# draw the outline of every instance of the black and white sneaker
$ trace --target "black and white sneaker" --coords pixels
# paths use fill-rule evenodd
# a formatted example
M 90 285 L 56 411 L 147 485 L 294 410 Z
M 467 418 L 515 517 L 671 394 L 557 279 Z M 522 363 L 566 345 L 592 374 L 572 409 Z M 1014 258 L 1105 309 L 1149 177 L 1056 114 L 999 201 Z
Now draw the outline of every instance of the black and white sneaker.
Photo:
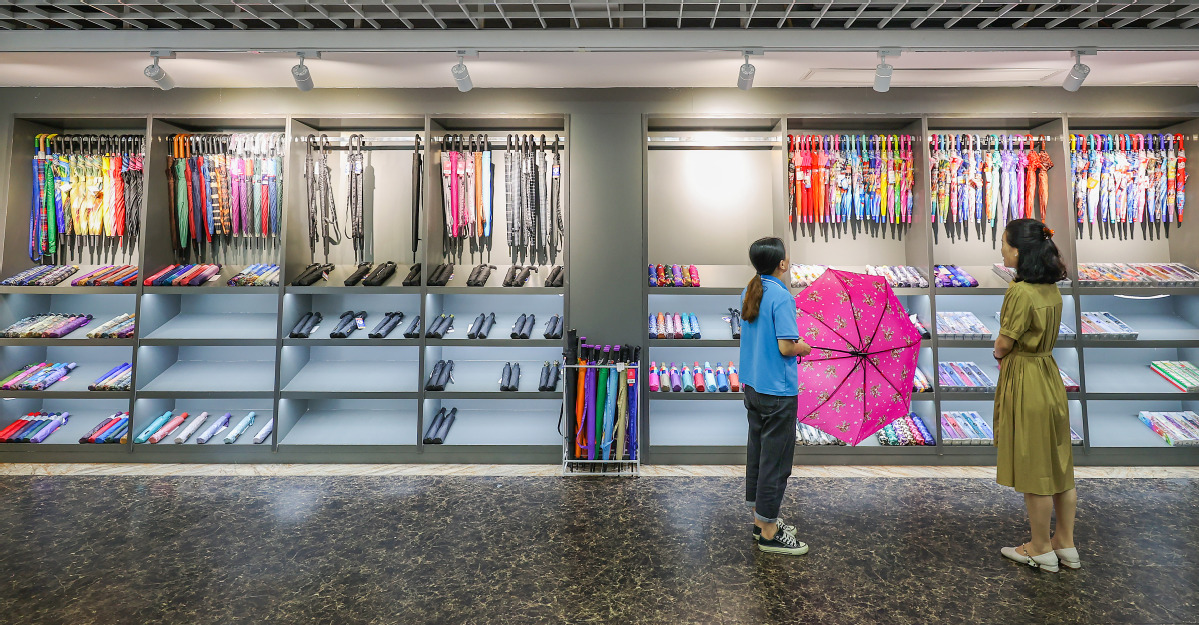
M 786 523 L 781 517 L 776 520 L 779 531 L 788 533 L 793 536 L 797 536 L 797 528 L 793 525 Z M 753 538 L 756 539 L 761 535 L 761 529 L 755 524 L 753 527 Z
M 806 554 L 809 550 L 808 545 L 797 540 L 794 536 L 783 531 L 778 531 L 773 539 L 767 540 L 760 535 L 757 538 L 757 543 L 759 550 L 763 552 L 797 556 Z

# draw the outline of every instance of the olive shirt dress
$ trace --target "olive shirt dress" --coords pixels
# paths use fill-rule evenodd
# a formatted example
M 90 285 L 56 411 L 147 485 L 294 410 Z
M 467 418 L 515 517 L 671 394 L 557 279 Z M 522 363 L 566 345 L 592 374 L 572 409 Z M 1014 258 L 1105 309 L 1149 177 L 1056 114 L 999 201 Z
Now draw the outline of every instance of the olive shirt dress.
M 1001 311 L 1001 334 L 1015 340 L 1014 349 L 1003 359 L 995 397 L 994 414 L 995 444 L 998 448 L 997 482 L 1023 493 L 1039 495 L 1054 495 L 1074 488 L 1074 472 L 1070 423 L 1066 392 L 1052 353 L 1057 338 L 1063 306 L 1059 288 L 1054 284 L 1034 284 L 1013 281 L 1007 289 Z

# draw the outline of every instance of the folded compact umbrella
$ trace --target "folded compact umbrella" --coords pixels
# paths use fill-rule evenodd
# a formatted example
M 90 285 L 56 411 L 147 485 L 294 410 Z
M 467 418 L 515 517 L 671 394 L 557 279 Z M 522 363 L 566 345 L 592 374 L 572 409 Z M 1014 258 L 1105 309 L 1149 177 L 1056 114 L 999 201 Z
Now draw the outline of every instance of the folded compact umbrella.
M 648 264 L 648 286 L 653 287 L 657 287 L 658 283 L 656 265 L 652 264 Z
M 533 272 L 538 272 L 538 267 L 530 265 L 531 266 L 525 266 L 514 279 L 512 284 L 509 286 L 519 287 L 523 286 L 527 283 Z
M 728 368 L 728 377 L 730 389 L 733 392 L 740 392 L 741 388 L 738 373 L 736 368 L 732 362 L 730 362 Z
M 561 338 L 561 315 L 555 314 L 547 321 L 543 333 L 543 337 L 547 339 Z
M 403 286 L 420 286 L 421 263 L 416 263 L 411 267 L 409 272 L 402 282 Z
M 388 312 L 385 316 L 368 335 L 369 338 L 385 338 L 393 331 L 404 318 L 404 313 L 397 311 L 392 312 Z
M 190 423 L 186 425 L 180 434 L 174 438 L 174 444 L 183 444 L 193 436 L 208 418 L 208 412 L 202 412 L 199 416 Z
M 330 338 L 345 338 L 345 331 L 349 325 L 353 323 L 354 317 L 354 310 L 347 310 L 341 314 L 338 323 L 330 333 Z
M 691 326 L 692 338 L 696 339 L 700 339 L 702 335 L 699 320 L 695 313 L 688 313 L 690 326 Z
M 562 286 L 564 274 L 564 268 L 560 265 L 554 265 L 546 278 L 545 286 L 550 287 L 558 287 Z
M 509 386 L 511 378 L 511 362 L 505 362 L 499 383 L 501 392 L 510 390 Z
M 561 378 L 561 365 L 558 361 L 554 361 L 550 370 L 550 374 L 544 391 L 555 391 Z
M 475 339 L 479 338 L 479 333 L 483 326 L 487 318 L 484 313 L 480 313 L 470 327 L 467 334 L 469 339 Z
M 502 286 L 507 287 L 512 287 L 518 274 L 522 269 L 522 265 L 511 265 L 505 275 Z
M 694 380 L 694 384 L 697 392 L 706 392 L 706 383 L 703 372 L 698 362 L 694 362 L 692 371 Z
M 246 430 L 253 425 L 256 419 L 256 413 L 251 411 L 242 419 L 224 439 L 224 444 L 231 444 L 237 441 Z
M 446 416 L 447 409 L 443 406 L 436 414 L 425 431 L 423 437 L 423 444 L 433 444 L 433 438 L 440 428 Z
M 274 419 L 268 419 L 267 422 L 254 437 L 253 440 L 254 444 L 261 444 L 271 435 L 274 425 Z
M 549 382 L 551 368 L 549 361 L 545 361 L 540 375 L 538 387 L 538 391 L 544 392 L 551 389 L 547 389 Z
M 353 273 L 342 282 L 346 286 L 352 286 L 356 285 L 366 277 L 372 271 L 373 264 L 369 262 L 364 262 L 359 264 Z
M 683 392 L 683 386 L 680 372 L 676 364 L 672 362 L 669 371 L 670 388 L 672 392 Z
M 678 287 L 684 286 L 683 270 L 678 264 L 673 264 L 670 269 L 673 286 Z
M 426 333 L 426 338 L 435 338 L 439 339 L 444 337 L 447 332 L 453 327 L 454 315 L 450 314 L 441 314 L 430 326 Z
M 672 389 L 672 387 L 669 370 L 665 362 L 662 364 L 658 372 L 660 390 L 664 391 L 668 391 Z
M 227 411 L 223 416 L 213 423 L 203 432 L 197 438 L 197 443 L 202 444 L 206 444 L 217 434 L 228 426 L 232 417 L 231 413 Z
M 477 338 L 482 339 L 488 338 L 490 332 L 495 323 L 496 319 L 494 313 L 489 313 L 478 334 Z
M 696 389 L 694 382 L 694 378 L 690 368 L 684 364 L 681 375 L 683 387 L 683 392 L 694 392 Z
M 126 411 L 122 413 L 118 413 L 117 418 L 110 423 L 110 427 L 103 429 L 93 436 L 89 442 L 99 444 L 115 443 L 119 441 L 128 433 L 129 427 L 129 415 Z
M 390 279 L 395 272 L 396 268 L 396 263 L 392 261 L 388 261 L 378 266 L 362 281 L 363 286 L 380 286 Z
M 297 322 L 289 333 L 289 338 L 306 338 L 300 334 L 314 316 L 314 312 L 307 312 Z
M 456 420 L 457 408 L 452 408 L 446 415 L 432 439 L 432 444 L 443 444 L 449 433 L 451 428 Z
M 79 444 L 86 444 L 94 441 L 95 436 L 107 428 L 116 424 L 125 413 L 118 412 L 105 418 L 89 431 L 79 438 Z M 0 436 L 3 436 L 3 430 L 0 430 Z
M 536 316 L 531 313 L 526 316 L 524 323 L 520 329 L 518 339 L 528 339 L 535 330 Z
M 704 372 L 705 390 L 708 392 L 717 392 L 718 386 L 714 372 L 709 362 L 705 362 Z
M 428 282 L 429 286 L 444 286 L 453 278 L 454 267 L 454 263 L 444 263 L 437 266 L 430 275 Z
M 731 334 L 733 339 L 740 339 L 741 333 L 741 323 L 740 310 L 735 308 L 728 308 L 729 314 L 728 320 L 730 325 Z
M 489 279 L 491 272 L 496 266 L 488 264 L 479 264 L 472 272 L 467 281 L 467 286 L 480 287 L 485 286 Z
M 447 385 L 453 382 L 452 374 L 454 367 L 454 360 L 440 360 L 434 367 L 428 384 L 426 390 L 437 391 L 444 391 Z
M 152 435 L 147 441 L 152 444 L 156 444 L 174 432 L 181 425 L 187 420 L 188 413 L 184 412 L 174 416 Z
M 527 318 L 527 314 L 521 314 L 513 324 L 510 334 L 510 338 L 515 339 L 519 339 Z
M 419 338 L 420 334 L 419 330 L 421 321 L 421 315 L 415 315 L 410 325 L 403 334 L 404 337 L 410 339 Z
M 717 390 L 720 392 L 728 392 L 730 389 L 728 376 L 725 372 L 723 366 L 717 365 L 715 378 Z
M 156 432 L 172 418 L 172 411 L 167 411 L 150 423 L 140 434 L 135 437 L 134 442 L 139 444 L 144 443 Z
M 657 372 L 656 362 L 651 362 L 650 370 L 653 374 L 648 379 L 649 388 L 651 392 L 658 392 L 661 390 L 660 379 L 656 372 Z

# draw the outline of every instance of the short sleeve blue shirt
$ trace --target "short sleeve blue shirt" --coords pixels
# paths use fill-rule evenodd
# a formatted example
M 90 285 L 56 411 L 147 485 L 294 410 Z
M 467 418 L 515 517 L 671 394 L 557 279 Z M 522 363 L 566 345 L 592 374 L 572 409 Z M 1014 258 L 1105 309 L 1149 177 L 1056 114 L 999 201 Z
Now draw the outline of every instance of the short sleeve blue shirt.
M 762 276 L 764 290 L 758 318 L 751 322 L 743 320 L 740 343 L 740 381 L 759 393 L 780 396 L 798 396 L 798 370 L 796 357 L 783 357 L 779 350 L 777 341 L 781 339 L 799 340 L 799 336 L 794 299 L 782 281 L 773 276 Z M 742 303 L 746 296 L 742 291 Z

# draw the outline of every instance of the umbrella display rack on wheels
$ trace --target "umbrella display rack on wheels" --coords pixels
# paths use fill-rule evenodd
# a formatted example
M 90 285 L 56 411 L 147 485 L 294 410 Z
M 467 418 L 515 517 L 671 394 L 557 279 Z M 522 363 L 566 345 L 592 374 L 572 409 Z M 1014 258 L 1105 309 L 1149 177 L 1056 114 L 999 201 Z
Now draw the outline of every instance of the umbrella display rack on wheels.
M 942 413 L 975 412 L 990 427 L 994 391 L 960 386 L 937 378 L 939 366 L 973 361 L 994 381 L 999 375 L 989 356 L 992 338 L 937 335 L 937 314 L 973 313 L 993 335 L 1007 282 L 991 266 L 1001 260 L 998 239 L 1007 220 L 1018 217 L 1016 199 L 1057 233 L 1055 239 L 1070 270 L 1071 283 L 1062 287 L 1065 326 L 1083 328 L 1083 312 L 1108 311 L 1145 329 L 1139 340 L 1119 341 L 1088 335 L 1061 336 L 1054 354 L 1061 369 L 1080 386 L 1068 393 L 1073 429 L 1080 434 L 1078 464 L 1112 464 L 1143 456 L 1151 448 L 1164 463 L 1193 463 L 1193 450 L 1169 446 L 1136 418 L 1140 410 L 1195 410 L 1196 404 L 1147 367 L 1152 360 L 1193 360 L 1199 356 L 1199 302 L 1194 285 L 1081 283 L 1078 263 L 1157 262 L 1199 263 L 1199 232 L 1175 221 L 1118 228 L 1077 218 L 1075 202 L 1078 171 L 1072 171 L 1068 135 L 1120 135 L 1153 134 L 1165 191 L 1168 159 L 1182 155 L 1161 137 L 1194 137 L 1198 128 L 1194 119 L 973 116 L 964 114 L 939 116 L 877 115 L 746 117 L 646 116 L 646 236 L 643 318 L 650 323 L 648 364 L 663 372 L 656 391 L 644 382 L 645 456 L 650 463 L 739 462 L 744 458 L 744 419 L 739 392 L 666 391 L 690 367 L 736 360 L 738 350 L 729 319 L 752 272 L 745 267 L 744 249 L 764 232 L 785 240 L 793 266 L 788 283 L 798 293 L 827 267 L 888 276 L 898 301 L 931 332 L 922 342 L 915 360 L 931 386 L 911 395 L 910 410 L 925 422 L 937 445 L 882 446 L 871 436 L 858 445 L 800 445 L 795 460 L 800 463 L 970 464 L 993 462 L 994 451 L 987 440 L 954 441 Z M 910 222 L 877 224 L 827 196 L 815 201 L 825 209 L 811 219 L 812 183 L 834 177 L 842 163 L 848 188 L 853 188 L 852 151 L 886 137 L 900 137 L 897 164 L 911 143 Z M 653 327 L 674 312 L 696 313 L 702 332 L 697 338 Z M 943 184 L 938 198 L 938 170 L 951 163 L 964 181 L 980 180 L 971 196 Z M 699 267 L 700 286 L 689 286 L 670 279 L 672 263 Z M 938 264 L 976 279 L 973 288 L 937 282 Z M 1002 162 L 984 179 L 983 161 L 1011 157 L 1013 165 Z M 1009 213 L 989 212 L 1002 196 L 1012 200 Z M 666 265 L 666 285 L 652 277 L 657 263 Z M 804 199 L 796 200 L 796 178 L 810 186 Z M 900 269 L 920 275 L 924 282 L 904 281 Z M 1011 189 L 1001 195 L 1004 172 L 1010 172 Z M 1181 197 L 1195 201 L 1188 184 Z M 993 200 L 985 194 L 994 179 Z

